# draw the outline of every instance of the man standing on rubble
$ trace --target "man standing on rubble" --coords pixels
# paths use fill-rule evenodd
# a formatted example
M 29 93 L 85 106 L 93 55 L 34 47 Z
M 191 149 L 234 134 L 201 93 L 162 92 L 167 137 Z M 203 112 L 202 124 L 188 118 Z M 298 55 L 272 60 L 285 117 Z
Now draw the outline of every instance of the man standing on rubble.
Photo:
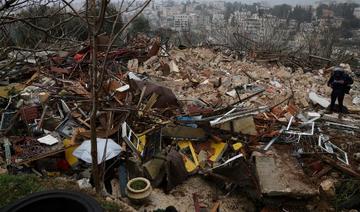
M 344 100 L 345 93 L 349 93 L 350 89 L 350 85 L 353 84 L 353 80 L 347 73 L 346 74 L 342 68 L 337 67 L 335 68 L 334 68 L 333 72 L 328 82 L 328 86 L 332 88 L 331 98 L 330 111 L 331 112 L 333 112 L 335 108 L 335 103 L 337 98 L 339 106 L 339 111 L 340 113 L 344 112 L 343 100 Z

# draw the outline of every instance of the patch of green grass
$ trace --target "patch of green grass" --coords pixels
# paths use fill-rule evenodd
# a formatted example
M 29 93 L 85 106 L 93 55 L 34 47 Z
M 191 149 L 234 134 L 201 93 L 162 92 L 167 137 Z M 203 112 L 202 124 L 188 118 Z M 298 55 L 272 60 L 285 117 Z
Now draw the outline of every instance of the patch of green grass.
M 0 207 L 3 207 L 17 200 L 30 194 L 35 192 L 40 191 L 43 189 L 40 183 L 38 178 L 34 175 L 13 175 L 3 174 L 5 175 L 0 175 Z
M 35 175 L 24 174 L 14 175 L 5 174 L 0 176 L 0 209 L 5 206 L 33 193 L 48 190 L 58 189 L 63 190 L 68 190 L 78 192 L 82 192 L 86 194 L 95 198 L 100 204 L 106 212 L 112 212 L 123 211 L 121 205 L 119 205 L 115 202 L 111 202 L 107 201 L 102 197 L 98 195 L 93 191 L 91 189 L 87 190 L 83 190 L 79 189 L 76 182 L 64 179 L 44 179 L 40 178 Z
M 107 212 L 116 212 L 121 211 L 121 207 L 118 204 L 104 200 L 100 201 L 100 204 L 103 209 Z

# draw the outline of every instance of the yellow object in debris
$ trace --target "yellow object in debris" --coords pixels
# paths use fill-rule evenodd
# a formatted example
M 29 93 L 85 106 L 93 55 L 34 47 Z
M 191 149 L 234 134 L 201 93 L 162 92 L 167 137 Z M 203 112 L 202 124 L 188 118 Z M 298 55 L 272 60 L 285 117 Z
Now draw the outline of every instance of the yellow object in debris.
M 10 84 L 6 86 L 0 86 L 0 97 L 7 98 L 8 98 L 9 94 L 9 91 L 14 90 L 15 92 L 19 92 L 23 90 L 25 87 L 25 85 L 18 83 L 12 83 L 14 84 Z
M 139 137 L 139 144 L 137 148 L 137 150 L 141 153 L 142 153 L 145 147 L 147 141 L 146 139 L 146 135 L 143 135 Z
M 180 141 L 179 140 L 178 145 L 180 148 L 180 152 L 182 156 L 183 154 L 183 159 L 185 163 L 185 167 L 186 169 L 189 173 L 194 171 L 199 165 L 198 159 L 192 144 L 191 141 Z
M 225 151 L 227 147 L 227 143 L 223 142 L 211 141 L 210 147 L 214 150 L 215 150 L 213 155 L 209 158 L 209 160 L 215 162 L 219 161 L 222 156 L 223 152 Z
M 60 172 L 48 172 L 46 173 L 48 177 L 59 177 L 60 176 Z
M 232 146 L 235 151 L 237 151 L 243 147 L 242 143 L 239 142 L 232 145 Z
M 75 144 L 70 140 L 72 139 L 64 139 L 64 141 L 63 142 L 66 149 L 65 152 L 65 158 L 71 167 L 72 166 L 73 166 L 77 164 L 78 163 L 78 159 L 72 154 L 74 150 L 78 147 L 78 145 L 72 146 Z

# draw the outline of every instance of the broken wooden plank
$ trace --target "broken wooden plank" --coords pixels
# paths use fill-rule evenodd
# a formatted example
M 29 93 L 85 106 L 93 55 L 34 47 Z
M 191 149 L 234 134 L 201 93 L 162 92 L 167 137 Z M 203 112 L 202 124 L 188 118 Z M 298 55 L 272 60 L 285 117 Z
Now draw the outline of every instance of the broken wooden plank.
M 28 159 L 17 162 L 15 162 L 16 165 L 20 165 L 32 162 L 38 160 L 51 156 L 52 156 L 65 151 L 66 149 L 67 148 L 62 148 L 58 150 L 57 150 L 42 154 L 38 155 L 35 156 Z M 72 146 L 68 147 L 69 148 Z
M 147 103 L 144 109 L 144 113 L 145 113 L 152 108 L 155 103 L 157 102 L 159 95 L 157 93 L 153 93 Z
M 343 166 L 345 165 L 340 164 L 335 160 L 331 158 L 330 157 L 325 155 L 321 155 L 320 157 L 323 161 L 337 169 L 347 174 L 356 178 L 360 179 L 360 173 L 359 173 L 348 167 Z

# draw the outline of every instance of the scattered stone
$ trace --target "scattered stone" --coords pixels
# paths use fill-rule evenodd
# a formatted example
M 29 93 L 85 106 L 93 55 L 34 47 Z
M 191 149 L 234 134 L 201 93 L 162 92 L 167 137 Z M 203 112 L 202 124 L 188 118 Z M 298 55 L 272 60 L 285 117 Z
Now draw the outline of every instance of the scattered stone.
M 352 101 L 353 104 L 356 105 L 360 105 L 360 97 L 356 96 L 358 97 L 354 97 Z
M 330 101 L 329 101 L 325 98 L 319 95 L 318 95 L 314 92 L 310 92 L 309 94 L 309 98 L 311 99 L 314 104 L 318 104 L 323 107 L 326 108 L 330 105 Z
M 127 67 L 130 71 L 135 72 L 139 71 L 138 70 L 138 66 L 139 64 L 138 59 L 132 59 L 134 60 L 129 60 L 128 63 Z
M 280 69 L 279 71 L 275 73 L 275 77 L 276 76 L 281 79 L 286 79 L 286 80 L 290 78 L 291 78 L 291 73 L 290 73 L 287 71 L 283 69 Z
M 172 60 L 169 64 L 170 70 L 170 72 L 176 72 L 176 73 L 180 72 L 179 68 L 175 62 L 175 61 Z
M 237 96 L 236 90 L 234 89 L 225 93 L 227 94 L 225 95 L 228 95 L 234 98 L 238 97 Z
M 5 174 L 9 173 L 8 172 L 8 170 L 6 168 L 0 167 L 0 175 Z
M 332 179 L 327 179 L 323 181 L 320 184 L 320 186 L 322 190 L 325 194 L 326 195 L 329 197 L 334 197 L 336 195 L 335 190 L 335 183 L 336 181 Z
M 79 180 L 77 180 L 77 183 L 80 189 L 85 189 L 92 188 L 92 185 L 90 183 L 88 178 L 83 178 Z
M 158 56 L 152 56 L 152 57 L 148 59 L 148 60 L 143 63 L 145 67 L 146 66 L 150 66 L 153 65 L 157 60 L 158 62 L 159 57 L 158 59 Z
M 356 153 L 354 153 L 353 156 L 354 159 L 358 161 L 360 161 L 360 152 Z

